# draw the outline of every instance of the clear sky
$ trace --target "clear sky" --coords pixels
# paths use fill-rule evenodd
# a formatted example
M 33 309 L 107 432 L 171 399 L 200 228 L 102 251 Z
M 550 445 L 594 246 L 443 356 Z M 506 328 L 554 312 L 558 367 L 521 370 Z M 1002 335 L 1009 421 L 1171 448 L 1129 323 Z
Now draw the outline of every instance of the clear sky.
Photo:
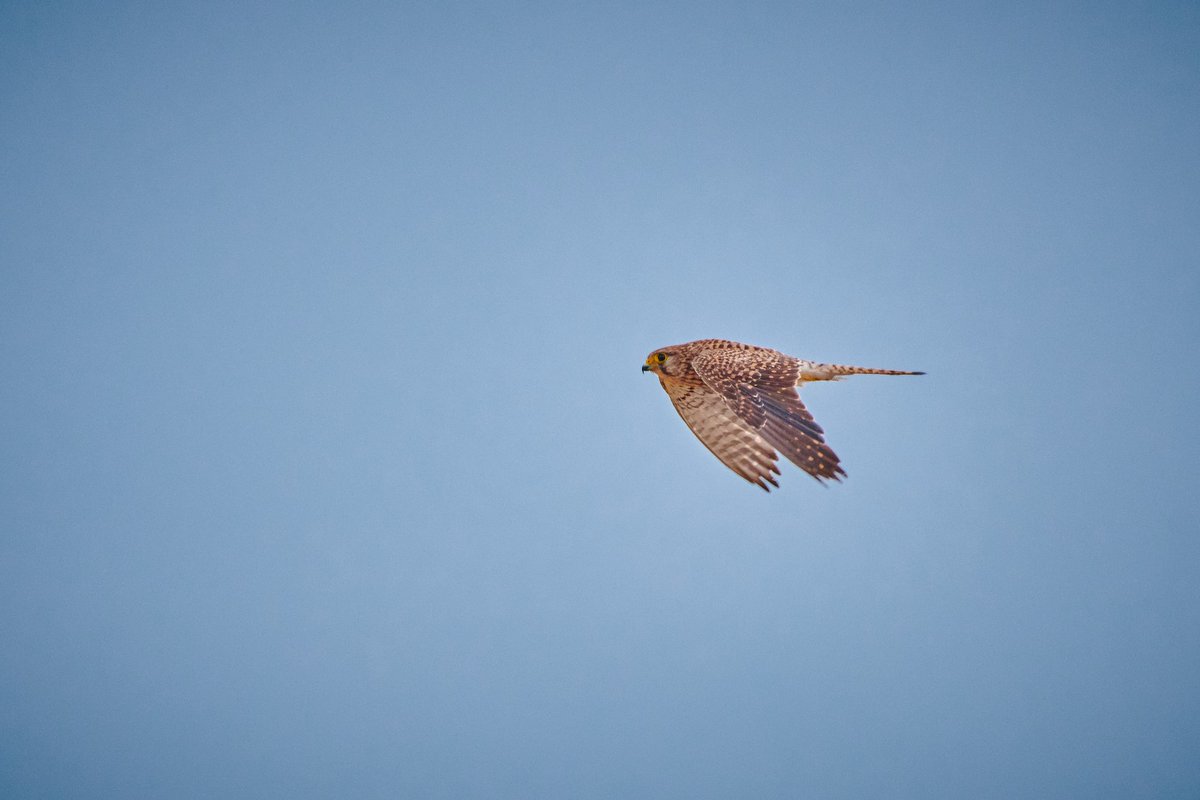
M 0 791 L 4 797 L 225 798 L 1018 798 L 1196 797 L 1200 790 L 1200 312 L 1200 9 L 1194 3 L 492 3 L 43 3 L 0 5 Z M 924 378 L 861 378 L 807 387 L 803 394 L 850 476 L 826 488 L 789 465 L 770 496 L 726 471 L 688 432 L 641 361 L 653 348 L 703 337 L 730 337 L 814 359 L 929 372 Z

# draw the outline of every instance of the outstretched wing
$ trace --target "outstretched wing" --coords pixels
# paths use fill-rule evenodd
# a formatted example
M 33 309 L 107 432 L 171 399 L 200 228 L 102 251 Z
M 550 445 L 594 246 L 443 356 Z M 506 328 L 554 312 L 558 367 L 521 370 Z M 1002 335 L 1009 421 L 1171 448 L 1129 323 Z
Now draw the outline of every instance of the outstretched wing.
M 704 351 L 693 358 L 692 367 L 701 379 L 752 432 L 795 464 L 818 480 L 838 480 L 846 474 L 839 465 L 840 459 L 825 442 L 824 432 L 801 401 L 795 387 L 799 374 L 799 361 L 776 351 L 761 349 L 746 350 L 714 349 Z
M 696 436 L 723 464 L 748 481 L 770 492 L 768 484 L 779 487 L 773 475 L 780 474 L 776 462 L 778 455 L 766 440 L 739 417 L 717 393 L 707 386 L 669 386 L 664 382 L 663 386 L 680 416 Z

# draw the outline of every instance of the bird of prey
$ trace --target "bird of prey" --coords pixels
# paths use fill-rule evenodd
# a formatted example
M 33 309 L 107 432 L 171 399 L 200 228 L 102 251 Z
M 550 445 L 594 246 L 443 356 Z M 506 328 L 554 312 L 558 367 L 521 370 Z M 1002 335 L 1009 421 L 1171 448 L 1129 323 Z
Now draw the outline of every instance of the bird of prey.
M 721 339 L 707 339 L 656 349 L 646 358 L 641 371 L 655 373 L 678 413 L 701 442 L 728 468 L 769 493 L 771 485 L 778 488 L 778 452 L 818 480 L 840 480 L 845 474 L 839 458 L 825 442 L 824 433 L 800 399 L 796 387 L 808 381 L 832 381 L 851 374 L 920 375 L 924 373 L 819 363 L 795 358 L 775 350 Z

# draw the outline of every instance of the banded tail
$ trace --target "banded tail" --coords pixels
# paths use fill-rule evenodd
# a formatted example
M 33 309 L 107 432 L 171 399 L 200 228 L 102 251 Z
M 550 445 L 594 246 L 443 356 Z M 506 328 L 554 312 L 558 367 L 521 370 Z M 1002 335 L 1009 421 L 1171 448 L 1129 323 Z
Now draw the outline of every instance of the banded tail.
M 867 368 L 847 365 L 829 364 L 799 360 L 800 371 L 797 383 L 816 381 L 833 381 L 848 375 L 862 374 L 885 375 L 906 375 L 913 376 L 926 374 L 919 371 L 907 371 Z

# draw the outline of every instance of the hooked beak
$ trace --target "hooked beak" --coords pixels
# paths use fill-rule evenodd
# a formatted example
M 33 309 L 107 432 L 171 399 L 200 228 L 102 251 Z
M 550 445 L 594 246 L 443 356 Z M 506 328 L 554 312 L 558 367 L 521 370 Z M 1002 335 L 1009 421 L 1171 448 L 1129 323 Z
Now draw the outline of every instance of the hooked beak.
M 649 366 L 648 365 L 644 365 L 641 367 L 641 371 L 644 372 L 651 371 Z

